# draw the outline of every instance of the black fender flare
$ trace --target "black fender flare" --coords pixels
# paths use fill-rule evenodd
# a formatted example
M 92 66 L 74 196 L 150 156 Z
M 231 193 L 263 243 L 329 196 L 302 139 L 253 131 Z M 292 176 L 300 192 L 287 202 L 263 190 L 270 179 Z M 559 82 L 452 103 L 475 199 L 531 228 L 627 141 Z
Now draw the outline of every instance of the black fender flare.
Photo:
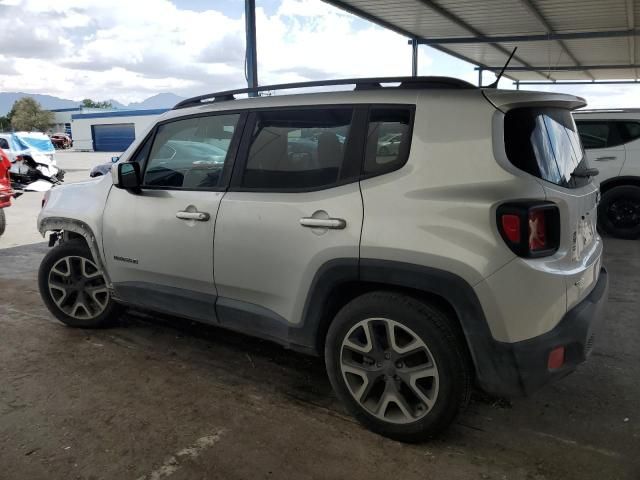
M 508 395 L 521 395 L 521 383 L 511 349 L 493 338 L 481 304 L 471 285 L 458 275 L 439 269 L 396 261 L 361 258 L 363 259 L 337 259 L 324 264 L 318 271 L 312 283 L 303 312 L 302 328 L 292 328 L 289 333 L 291 343 L 301 346 L 305 350 L 315 350 L 318 354 L 318 337 L 321 331 L 324 308 L 332 291 L 349 282 L 360 282 L 364 284 L 372 284 L 379 288 L 389 287 L 415 290 L 438 297 L 447 302 L 456 314 L 475 368 L 477 383 L 483 390 Z

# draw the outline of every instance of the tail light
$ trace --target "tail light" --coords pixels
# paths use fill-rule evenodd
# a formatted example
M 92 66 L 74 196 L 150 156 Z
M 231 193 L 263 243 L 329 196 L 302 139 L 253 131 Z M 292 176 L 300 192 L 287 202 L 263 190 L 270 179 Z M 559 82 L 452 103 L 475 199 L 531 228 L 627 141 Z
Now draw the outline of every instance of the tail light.
M 497 223 L 500 234 L 507 245 L 513 252 L 522 257 L 533 258 L 551 255 L 556 252 L 559 246 L 560 234 L 560 218 L 557 206 L 549 202 L 515 202 L 501 205 L 497 210 Z

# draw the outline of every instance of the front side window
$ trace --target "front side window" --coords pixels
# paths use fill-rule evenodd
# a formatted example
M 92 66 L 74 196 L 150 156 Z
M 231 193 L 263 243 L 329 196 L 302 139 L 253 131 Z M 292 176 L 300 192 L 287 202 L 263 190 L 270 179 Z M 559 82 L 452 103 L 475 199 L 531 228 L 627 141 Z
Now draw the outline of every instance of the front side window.
M 9 144 L 7 140 L 3 138 L 0 138 L 0 148 L 4 149 L 9 150 L 10 148 Z
M 353 112 L 351 108 L 318 108 L 258 112 L 245 169 L 242 175 L 241 184 L 242 188 L 278 191 L 327 188 L 338 182 L 345 157 L 345 151 L 349 136 Z
M 149 155 L 143 181 L 143 186 L 192 189 L 207 189 L 221 186 L 223 169 L 228 158 L 231 142 L 240 114 L 229 114 L 189 118 L 159 125 Z
M 506 113 L 504 127 L 505 139 L 505 148 L 508 159 L 516 167 L 539 178 L 567 188 L 575 188 L 586 185 L 591 179 L 582 175 L 574 175 L 579 171 L 587 168 L 587 162 L 577 129 L 569 110 L 558 108 L 517 108 Z
M 412 111 L 407 107 L 393 108 L 389 107 L 371 108 L 369 119 L 369 123 L 365 161 L 363 171 L 364 175 L 372 175 L 387 172 L 399 168 L 407 162 L 411 141 L 411 125 Z

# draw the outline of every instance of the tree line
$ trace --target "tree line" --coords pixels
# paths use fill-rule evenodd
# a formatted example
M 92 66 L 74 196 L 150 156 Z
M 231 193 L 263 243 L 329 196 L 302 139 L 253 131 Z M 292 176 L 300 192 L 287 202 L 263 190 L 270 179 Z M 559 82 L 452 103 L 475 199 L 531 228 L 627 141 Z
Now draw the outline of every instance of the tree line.
M 24 97 L 15 101 L 9 113 L 5 116 L 0 116 L 0 131 L 34 131 L 45 132 L 54 125 L 54 116 L 53 112 L 43 109 L 39 102 L 30 97 Z M 88 99 L 83 99 L 80 106 L 84 108 L 92 108 L 107 109 L 112 108 L 111 102 L 106 101 L 98 102 Z

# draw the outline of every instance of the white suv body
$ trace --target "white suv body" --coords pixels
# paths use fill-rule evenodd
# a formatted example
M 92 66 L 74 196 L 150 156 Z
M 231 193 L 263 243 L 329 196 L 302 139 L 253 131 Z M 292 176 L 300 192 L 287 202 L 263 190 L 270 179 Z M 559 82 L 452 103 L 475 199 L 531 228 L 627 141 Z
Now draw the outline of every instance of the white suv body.
M 38 220 L 38 229 L 60 243 L 43 259 L 39 283 L 44 302 L 59 319 L 72 326 L 101 326 L 113 319 L 120 305 L 133 305 L 229 328 L 269 339 L 307 353 L 324 354 L 333 387 L 355 416 L 371 429 L 400 440 L 418 440 L 434 434 L 449 424 L 467 397 L 471 381 L 489 393 L 511 396 L 530 392 L 571 371 L 588 356 L 607 293 L 607 274 L 601 264 L 602 242 L 595 230 L 598 189 L 589 179 L 570 110 L 585 104 L 580 98 L 559 94 L 482 90 L 449 78 L 405 79 L 399 88 L 372 88 L 370 82 L 355 91 L 265 97 L 200 103 L 198 98 L 167 113 L 123 154 L 111 177 L 51 189 Z M 380 156 L 380 141 L 393 133 L 402 134 L 398 151 Z M 550 178 L 543 163 L 565 161 L 563 176 Z M 542 128 L 552 132 L 533 146 L 530 141 Z
M 573 114 L 580 133 L 583 144 L 591 164 L 600 170 L 595 180 L 600 184 L 602 200 L 599 212 L 599 226 L 613 236 L 632 239 L 640 237 L 640 109 L 620 109 L 616 110 L 579 110 Z

